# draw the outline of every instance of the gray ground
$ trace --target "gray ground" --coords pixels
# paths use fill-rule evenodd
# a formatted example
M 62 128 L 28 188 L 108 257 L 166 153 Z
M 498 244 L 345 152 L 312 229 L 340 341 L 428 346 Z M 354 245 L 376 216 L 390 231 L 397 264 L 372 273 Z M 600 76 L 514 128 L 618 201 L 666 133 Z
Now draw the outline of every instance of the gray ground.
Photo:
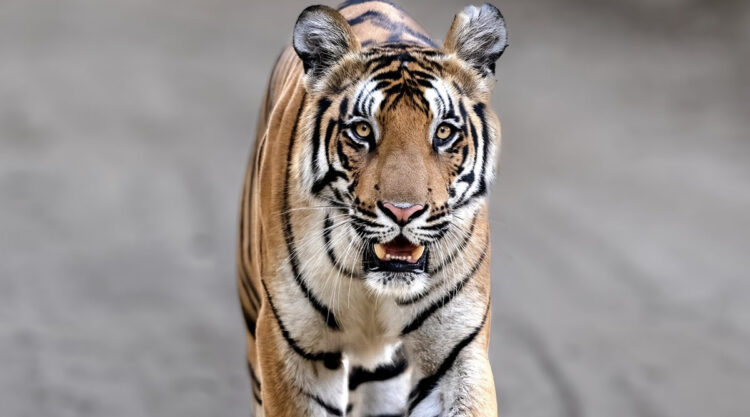
M 604 416 L 744 417 L 750 415 L 750 164 L 750 5 L 744 1 L 672 0 L 512 1 L 498 3 L 509 21 L 511 46 L 500 62 L 496 106 L 505 124 L 501 176 L 492 194 L 494 304 L 492 358 L 503 417 Z M 269 69 L 305 2 L 257 4 L 247 0 L 59 0 L 3 0 L 0 4 L 0 416 L 247 416 L 250 390 L 243 362 L 243 327 L 234 288 L 235 224 L 239 188 L 251 141 L 259 99 Z M 440 39 L 461 3 L 405 2 L 406 9 Z

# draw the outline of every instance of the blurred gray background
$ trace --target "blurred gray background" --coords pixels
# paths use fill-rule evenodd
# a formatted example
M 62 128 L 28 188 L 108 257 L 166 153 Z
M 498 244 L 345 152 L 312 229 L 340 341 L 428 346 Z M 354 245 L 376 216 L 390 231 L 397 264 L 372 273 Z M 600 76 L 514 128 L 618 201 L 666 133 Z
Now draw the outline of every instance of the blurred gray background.
M 750 2 L 694 0 L 502 0 L 497 4 L 507 17 L 511 46 L 499 62 L 495 106 L 505 126 L 501 173 L 492 194 L 494 315 L 491 353 L 502 417 L 527 417 L 747 417 L 750 410 Z M 1 0 L 0 5 L 0 416 L 248 416 L 250 393 L 244 362 L 244 331 L 235 291 L 235 229 L 239 194 L 261 94 L 276 55 L 288 39 L 296 17 L 308 1 L 262 3 L 245 0 Z M 439 40 L 462 2 L 406 0 L 401 4 Z

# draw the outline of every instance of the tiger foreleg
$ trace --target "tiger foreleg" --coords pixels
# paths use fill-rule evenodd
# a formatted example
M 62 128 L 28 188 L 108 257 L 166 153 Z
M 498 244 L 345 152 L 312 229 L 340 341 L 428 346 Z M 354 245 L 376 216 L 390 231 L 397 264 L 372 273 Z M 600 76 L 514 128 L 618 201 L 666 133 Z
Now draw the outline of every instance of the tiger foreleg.
M 408 416 L 413 417 L 468 417 L 497 417 L 497 408 L 493 378 L 487 354 L 489 313 L 486 313 L 477 326 L 471 331 L 464 330 L 460 336 L 447 338 L 448 329 L 441 329 L 455 321 L 449 319 L 415 335 L 412 341 L 411 351 L 418 370 L 415 374 L 409 398 Z
M 329 354 L 315 353 L 312 348 L 305 346 L 303 342 L 294 339 L 295 335 L 285 328 L 279 317 L 275 316 L 269 304 L 263 306 L 257 328 L 257 346 L 263 384 L 262 397 L 262 408 L 265 417 L 314 417 L 341 416 L 345 415 L 347 392 L 345 367 L 341 360 L 341 355 L 333 352 Z

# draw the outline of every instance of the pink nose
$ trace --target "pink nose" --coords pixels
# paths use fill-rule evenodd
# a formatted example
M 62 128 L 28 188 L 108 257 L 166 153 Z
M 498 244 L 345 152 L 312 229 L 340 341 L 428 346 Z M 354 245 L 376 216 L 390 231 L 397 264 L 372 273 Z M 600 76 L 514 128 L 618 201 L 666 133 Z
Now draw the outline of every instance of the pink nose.
M 424 207 L 423 205 L 414 204 L 406 203 L 395 203 L 387 202 L 382 205 L 388 211 L 390 211 L 397 220 L 400 223 L 408 221 L 413 215 Z

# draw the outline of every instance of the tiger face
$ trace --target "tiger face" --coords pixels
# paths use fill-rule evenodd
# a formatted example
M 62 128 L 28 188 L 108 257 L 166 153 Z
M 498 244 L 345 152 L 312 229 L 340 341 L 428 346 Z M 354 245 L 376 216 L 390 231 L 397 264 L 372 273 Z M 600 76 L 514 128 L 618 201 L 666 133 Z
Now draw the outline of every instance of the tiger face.
M 420 293 L 428 286 L 432 273 L 442 268 L 470 233 L 493 176 L 500 134 L 499 121 L 488 105 L 493 82 L 494 64 L 506 46 L 505 28 L 499 11 L 491 6 L 478 9 L 468 8 L 456 17 L 442 49 L 414 44 L 384 44 L 362 48 L 346 21 L 338 12 L 322 7 L 305 10 L 295 26 L 294 46 L 305 67 L 307 98 L 300 124 L 304 144 L 298 163 L 302 188 L 316 204 L 328 206 L 340 212 L 350 231 L 366 282 L 376 292 L 408 297 Z

